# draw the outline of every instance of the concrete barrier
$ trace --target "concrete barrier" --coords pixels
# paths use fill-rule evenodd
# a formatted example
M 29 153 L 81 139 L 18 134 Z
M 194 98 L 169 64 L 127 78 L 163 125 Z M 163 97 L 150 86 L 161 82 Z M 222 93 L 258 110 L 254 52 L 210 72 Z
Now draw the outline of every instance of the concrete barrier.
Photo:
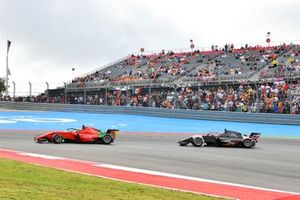
M 65 104 L 36 103 L 21 102 L 0 102 L 0 108 L 4 109 L 19 110 L 47 111 L 66 112 L 74 112 L 97 113 L 103 113 L 126 114 L 137 115 L 162 117 L 183 118 L 187 119 L 210 120 L 227 121 L 259 123 L 276 124 L 296 125 L 300 125 L 300 115 L 281 114 L 267 113 L 251 113 L 233 112 L 211 111 L 190 110 L 178 109 L 168 109 L 162 108 L 142 107 L 107 106 L 93 105 L 87 105 Z

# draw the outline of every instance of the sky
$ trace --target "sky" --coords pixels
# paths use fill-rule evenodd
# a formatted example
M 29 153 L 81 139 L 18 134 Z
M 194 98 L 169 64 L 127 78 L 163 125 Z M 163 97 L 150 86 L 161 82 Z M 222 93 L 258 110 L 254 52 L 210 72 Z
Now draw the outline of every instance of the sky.
M 195 49 L 209 48 L 212 44 L 223 46 L 227 43 L 238 45 L 265 43 L 267 32 L 271 32 L 271 42 L 294 42 L 300 43 L 300 30 L 299 22 L 300 16 L 300 0 L 211 0 L 207 1 L 197 0 L 97 0 L 0 0 L 0 77 L 5 77 L 7 40 L 12 41 L 9 53 L 9 68 L 11 73 L 9 77 L 10 93 L 12 97 L 14 81 L 16 87 L 15 91 L 18 96 L 29 95 L 29 81 L 32 85 L 32 94 L 36 95 L 45 89 L 48 81 L 50 89 L 60 86 L 76 77 L 86 74 L 114 61 L 134 53 L 138 53 L 142 46 L 149 53 L 163 49 L 188 50 L 191 38 L 194 42 Z

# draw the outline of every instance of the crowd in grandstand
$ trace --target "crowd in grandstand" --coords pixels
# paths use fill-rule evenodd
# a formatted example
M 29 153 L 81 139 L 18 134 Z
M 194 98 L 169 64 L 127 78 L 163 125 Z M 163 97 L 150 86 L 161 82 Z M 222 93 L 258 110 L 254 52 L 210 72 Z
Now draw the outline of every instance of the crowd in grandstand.
M 246 45 L 238 49 L 232 44 L 227 44 L 221 48 L 213 44 L 210 51 L 175 52 L 162 50 L 161 52 L 148 55 L 132 55 L 126 58 L 85 76 L 75 78 L 67 87 L 79 89 L 77 93 L 68 92 L 66 100 L 64 95 L 39 95 L 35 97 L 20 98 L 16 101 L 82 104 L 122 106 L 136 106 L 159 107 L 173 109 L 179 108 L 184 109 L 249 112 L 285 113 L 300 114 L 300 45 L 284 44 L 277 46 L 252 46 Z M 144 80 L 167 80 L 168 84 L 162 87 L 147 89 L 152 86 L 148 83 L 143 85 Z M 217 86 L 209 86 L 210 81 L 222 81 L 222 80 L 242 82 L 240 85 L 230 84 L 225 85 L 220 82 Z M 96 83 L 92 86 L 99 89 L 87 91 L 83 96 L 84 88 L 88 88 L 90 83 Z M 126 86 L 126 89 L 116 89 L 115 85 Z M 188 88 L 185 83 L 195 83 Z M 293 77 L 289 83 L 284 80 Z M 135 86 L 135 83 L 142 83 L 142 86 Z M 107 93 L 103 86 L 105 82 Z M 268 80 L 261 83 L 261 79 Z M 244 83 L 251 80 L 251 84 Z
M 252 112 L 277 113 L 285 113 L 300 114 L 300 82 L 296 83 L 291 83 L 277 82 L 279 83 L 271 84 L 265 83 L 257 85 L 253 84 L 241 84 L 237 87 L 231 86 L 202 87 L 196 88 L 189 87 L 167 88 L 151 92 L 150 94 L 139 89 L 125 91 L 117 90 L 107 92 L 107 97 L 102 93 L 87 94 L 85 99 L 83 95 L 72 95 L 67 98 L 67 103 L 76 104 L 104 105 L 117 106 L 133 106 L 156 107 L 174 109 L 180 108 L 185 109 L 210 110 L 221 111 Z M 45 95 L 41 95 L 34 98 L 30 96 L 23 101 L 55 103 L 65 103 L 64 96 L 52 97 L 47 98 Z
M 124 83 L 145 80 L 149 79 L 154 80 L 173 77 L 194 77 L 198 80 L 208 80 L 219 79 L 223 77 L 233 78 L 237 75 L 252 75 L 258 72 L 260 77 L 272 77 L 285 76 L 283 73 L 287 71 L 292 72 L 296 71 L 300 73 L 299 55 L 300 49 L 299 45 L 285 44 L 277 46 L 269 46 L 267 47 L 246 45 L 236 49 L 233 44 L 227 44 L 222 48 L 213 45 L 211 51 L 199 51 L 174 53 L 173 51 L 166 52 L 163 50 L 158 53 L 147 55 L 132 55 L 122 61 L 107 68 L 101 69 L 89 75 L 76 78 L 71 83 L 81 86 L 88 82 L 103 81 L 107 80 L 111 82 L 119 82 Z M 267 66 L 265 70 L 261 69 Z M 244 78 L 248 76 L 240 76 Z

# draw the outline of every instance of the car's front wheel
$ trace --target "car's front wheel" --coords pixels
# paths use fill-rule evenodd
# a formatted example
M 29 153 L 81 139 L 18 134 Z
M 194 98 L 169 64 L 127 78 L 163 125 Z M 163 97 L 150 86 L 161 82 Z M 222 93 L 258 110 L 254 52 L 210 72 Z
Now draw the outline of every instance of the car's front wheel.
M 53 141 L 58 144 L 62 142 L 63 141 L 63 137 L 60 135 L 56 134 L 55 136 L 54 134 Z
M 203 145 L 203 141 L 202 138 L 196 137 L 198 138 L 194 138 L 192 142 L 193 145 L 197 147 L 201 147 Z
M 252 147 L 252 141 L 249 139 L 245 139 L 243 143 L 243 146 L 246 148 L 248 148 Z
M 105 144 L 109 144 L 113 142 L 113 140 L 111 136 L 109 135 L 105 135 L 102 139 L 103 143 Z

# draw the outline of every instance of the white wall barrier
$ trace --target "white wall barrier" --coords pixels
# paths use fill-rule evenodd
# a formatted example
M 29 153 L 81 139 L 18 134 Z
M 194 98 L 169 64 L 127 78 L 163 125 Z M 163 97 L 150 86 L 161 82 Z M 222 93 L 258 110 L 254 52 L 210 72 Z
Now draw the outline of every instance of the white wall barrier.
M 167 109 L 163 108 L 143 107 L 108 106 L 92 105 L 63 104 L 38 103 L 18 102 L 0 102 L 0 108 L 4 109 L 21 110 L 48 111 L 74 112 L 97 113 L 104 113 L 127 114 L 149 116 L 167 117 L 176 118 L 207 120 L 229 121 L 242 122 L 262 123 L 275 124 L 300 125 L 300 115 L 283 114 L 265 113 L 251 113 L 233 112 L 211 111 L 190 110 L 178 109 Z

